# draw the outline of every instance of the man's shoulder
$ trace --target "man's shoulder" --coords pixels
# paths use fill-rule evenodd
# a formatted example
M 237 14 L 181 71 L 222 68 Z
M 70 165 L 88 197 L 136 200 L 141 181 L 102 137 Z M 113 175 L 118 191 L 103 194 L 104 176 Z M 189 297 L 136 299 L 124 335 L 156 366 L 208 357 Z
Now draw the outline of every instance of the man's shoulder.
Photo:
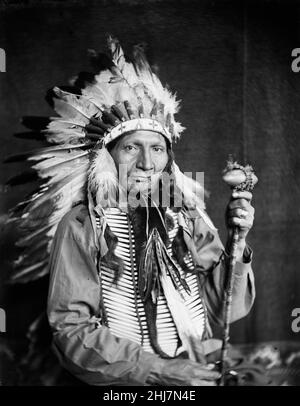
M 63 216 L 59 224 L 58 228 L 64 232 L 68 229 L 74 231 L 78 230 L 82 231 L 83 228 L 91 227 L 91 222 L 87 206 L 83 203 L 79 203 L 79 204 L 75 206 Z

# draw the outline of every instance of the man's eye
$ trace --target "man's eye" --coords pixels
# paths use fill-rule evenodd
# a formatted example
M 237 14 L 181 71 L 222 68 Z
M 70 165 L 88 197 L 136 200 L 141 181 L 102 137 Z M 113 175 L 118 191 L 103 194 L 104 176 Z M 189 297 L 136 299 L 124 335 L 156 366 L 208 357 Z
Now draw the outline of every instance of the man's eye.
M 135 149 L 134 146 L 130 145 L 126 146 L 123 148 L 128 152 L 133 151 Z
M 163 152 L 163 148 L 161 147 L 153 147 L 154 151 L 157 152 Z

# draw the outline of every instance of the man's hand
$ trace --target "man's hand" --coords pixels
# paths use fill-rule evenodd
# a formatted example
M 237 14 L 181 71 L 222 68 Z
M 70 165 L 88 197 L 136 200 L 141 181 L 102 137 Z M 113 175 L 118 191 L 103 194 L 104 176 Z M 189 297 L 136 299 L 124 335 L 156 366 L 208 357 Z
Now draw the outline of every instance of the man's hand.
M 220 377 L 220 373 L 212 370 L 211 365 L 206 365 L 185 359 L 175 359 L 165 360 L 161 359 L 158 368 L 154 368 L 151 372 L 147 380 L 150 385 L 175 386 L 216 386 L 216 382 Z
M 237 256 L 237 260 L 241 259 L 243 255 L 244 249 L 246 245 L 245 239 L 249 231 L 253 226 L 255 209 L 251 204 L 252 197 L 252 193 L 247 191 L 241 192 L 233 192 L 232 196 L 227 208 L 226 213 L 226 223 L 228 230 L 228 245 L 231 242 L 233 233 L 234 227 L 238 227 L 239 231 L 238 250 Z

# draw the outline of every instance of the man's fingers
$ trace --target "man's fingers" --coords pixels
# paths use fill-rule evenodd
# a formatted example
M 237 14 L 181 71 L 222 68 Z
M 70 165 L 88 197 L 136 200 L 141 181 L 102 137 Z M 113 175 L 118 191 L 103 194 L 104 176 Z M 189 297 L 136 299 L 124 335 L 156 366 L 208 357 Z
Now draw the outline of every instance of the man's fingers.
M 250 202 L 251 202 L 253 196 L 251 192 L 247 191 L 241 191 L 237 192 L 233 192 L 232 194 L 232 198 L 234 199 L 237 199 L 242 198 L 240 199 L 245 199 Z
M 252 219 L 248 220 L 249 219 L 244 219 L 237 217 L 232 217 L 228 219 L 228 222 L 229 226 L 236 226 L 242 228 L 246 228 L 250 229 L 252 227 L 253 223 Z
M 219 372 L 210 370 L 209 369 L 199 368 L 198 373 L 199 379 L 212 380 L 216 380 L 220 378 L 221 376 L 221 374 Z
M 250 209 L 250 207 L 246 209 L 244 208 L 237 208 L 229 210 L 228 213 L 227 217 L 230 218 L 236 217 L 249 220 L 254 218 L 254 214 L 255 212 L 254 208 L 251 207 Z
M 237 199 L 230 201 L 228 207 L 231 210 L 237 208 L 242 208 L 247 209 L 249 206 L 249 202 L 245 199 Z
M 229 211 L 229 217 L 247 218 L 249 214 L 250 213 L 246 210 L 241 208 L 237 208 Z
M 254 209 L 249 202 L 245 199 L 237 199 L 229 202 L 228 207 L 229 210 L 237 209 L 239 208 L 250 212 L 250 213 L 254 212 Z

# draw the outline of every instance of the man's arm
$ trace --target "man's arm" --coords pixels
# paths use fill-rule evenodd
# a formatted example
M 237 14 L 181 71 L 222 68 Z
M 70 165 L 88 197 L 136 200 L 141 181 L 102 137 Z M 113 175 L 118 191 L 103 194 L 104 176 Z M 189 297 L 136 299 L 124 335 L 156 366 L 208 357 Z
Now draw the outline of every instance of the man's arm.
M 92 242 L 92 229 L 85 223 L 90 220 L 87 215 L 82 216 L 82 209 L 77 208 L 61 220 L 53 242 L 50 263 L 50 283 L 48 299 L 48 317 L 53 333 L 53 343 L 54 349 L 64 367 L 79 379 L 91 385 L 120 384 L 144 384 L 150 371 L 159 359 L 156 355 L 145 352 L 142 347 L 129 340 L 113 336 L 107 326 L 97 325 L 96 320 L 100 315 L 100 288 Z M 86 218 L 83 223 L 81 218 Z
M 200 272 L 204 276 L 200 278 L 203 282 L 202 287 L 203 298 L 207 308 L 209 320 L 216 324 L 223 325 L 224 321 L 223 305 L 224 293 L 226 282 L 228 258 L 218 234 L 217 230 L 211 227 L 200 215 L 192 220 L 189 227 L 185 229 L 185 240 L 189 249 Z M 254 278 L 251 265 L 252 253 L 250 248 L 246 245 L 243 255 L 236 264 L 233 294 L 233 299 L 231 317 L 231 323 L 247 315 L 253 304 L 255 296 Z

